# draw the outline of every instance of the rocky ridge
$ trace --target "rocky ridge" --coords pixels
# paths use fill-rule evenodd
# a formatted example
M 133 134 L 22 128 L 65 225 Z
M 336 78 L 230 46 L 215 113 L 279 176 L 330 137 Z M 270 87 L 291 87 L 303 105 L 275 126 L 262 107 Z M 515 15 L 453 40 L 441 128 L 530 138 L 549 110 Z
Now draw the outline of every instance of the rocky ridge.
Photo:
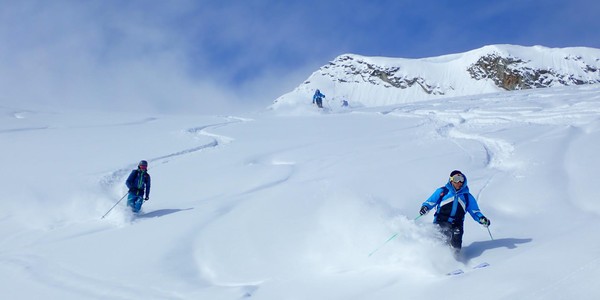
M 343 98 L 359 106 L 377 106 L 404 103 L 443 97 L 451 97 L 529 89 L 592 84 L 600 84 L 600 49 L 580 47 L 566 48 L 550 48 L 539 46 L 491 45 L 463 53 L 453 54 L 429 58 L 415 59 L 372 57 L 349 54 L 341 55 L 317 70 L 304 82 L 293 91 L 280 97 L 275 101 L 274 106 L 304 104 L 312 97 L 314 90 L 319 89 L 329 97 L 327 101 L 337 101 Z
M 578 76 L 573 73 L 562 73 L 552 68 L 536 68 L 528 67 L 525 60 L 510 56 L 504 57 L 496 53 L 493 53 L 482 57 L 475 63 L 470 66 L 467 70 L 473 79 L 478 80 L 492 80 L 497 86 L 506 90 L 515 90 L 550 87 L 559 85 L 566 86 L 590 84 L 600 83 L 600 75 L 599 68 L 586 63 L 581 56 L 568 56 L 563 58 L 566 60 L 572 60 L 580 63 L 580 70 L 591 76 L 588 77 Z

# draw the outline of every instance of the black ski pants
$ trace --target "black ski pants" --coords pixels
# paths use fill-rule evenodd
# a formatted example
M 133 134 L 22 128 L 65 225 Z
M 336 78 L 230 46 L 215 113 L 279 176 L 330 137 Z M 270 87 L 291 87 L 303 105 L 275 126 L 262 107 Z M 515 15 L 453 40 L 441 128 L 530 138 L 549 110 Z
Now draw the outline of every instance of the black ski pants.
M 455 224 L 447 222 L 441 222 L 436 224 L 439 226 L 440 232 L 444 235 L 446 243 L 456 250 L 460 250 L 462 247 L 462 239 L 464 231 L 463 228 L 463 224 Z

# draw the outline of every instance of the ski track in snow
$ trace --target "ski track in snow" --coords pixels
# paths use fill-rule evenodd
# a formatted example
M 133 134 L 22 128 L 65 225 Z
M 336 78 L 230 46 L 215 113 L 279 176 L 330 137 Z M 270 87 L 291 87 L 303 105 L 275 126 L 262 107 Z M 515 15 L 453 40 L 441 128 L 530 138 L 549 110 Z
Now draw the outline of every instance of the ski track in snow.
M 580 284 L 582 277 L 586 278 L 585 274 L 589 274 L 600 267 L 600 257 L 596 257 L 596 258 L 577 266 L 571 271 L 563 275 L 542 287 L 534 289 L 529 295 L 525 295 L 527 299 L 552 299 L 554 295 L 560 294 L 561 291 L 568 289 L 577 284 Z M 589 278 L 590 283 L 593 284 L 596 280 Z
M 176 152 L 148 159 L 148 163 L 157 163 L 157 167 L 160 164 L 168 163 L 169 159 L 186 155 L 210 148 L 215 148 L 222 144 L 230 143 L 233 139 L 229 137 L 210 133 L 206 129 L 212 129 L 241 122 L 251 121 L 247 119 L 230 116 L 225 118 L 229 121 L 206 125 L 187 129 L 184 131 L 193 136 L 199 135 L 211 138 L 210 142 L 191 148 L 184 149 Z M 100 180 L 100 184 L 106 188 L 104 189 L 111 189 L 116 185 L 121 183 L 124 177 L 132 171 L 137 165 L 135 164 L 131 164 L 115 171 Z M 137 124 L 132 122 L 123 124 L 121 125 L 128 125 Z
M 232 289 L 240 293 L 242 298 L 246 298 L 251 297 L 260 287 L 263 281 L 239 282 L 224 281 L 219 279 L 211 268 L 202 262 L 202 256 L 197 254 L 202 252 L 203 244 L 200 240 L 200 235 L 198 234 L 214 223 L 226 216 L 242 203 L 248 201 L 252 201 L 252 197 L 246 197 L 251 194 L 277 186 L 288 181 L 294 172 L 295 163 L 287 161 L 271 160 L 272 154 L 253 159 L 250 164 L 265 166 L 275 166 L 278 168 L 285 168 L 281 175 L 278 173 L 272 180 L 260 182 L 257 185 L 227 196 L 204 200 L 205 204 L 212 204 L 212 208 L 205 217 L 195 223 L 186 233 L 181 236 L 186 236 L 172 252 L 181 254 L 175 256 L 176 264 L 186 269 L 182 271 L 188 274 L 193 274 L 192 279 L 188 278 L 184 278 L 188 285 L 196 287 L 199 283 L 205 286 L 219 287 L 223 288 Z M 183 257 L 181 253 L 186 253 Z
M 537 93 L 527 96 L 531 98 L 537 98 L 539 106 L 522 106 L 521 96 L 513 96 L 501 95 L 479 98 L 476 102 L 454 101 L 450 100 L 446 110 L 420 103 L 407 105 L 384 112 L 384 114 L 398 114 L 403 116 L 410 114 L 424 117 L 433 125 L 439 137 L 453 140 L 454 139 L 472 140 L 480 143 L 486 154 L 483 164 L 489 168 L 505 171 L 513 170 L 520 167 L 522 162 L 511 161 L 511 156 L 515 149 L 513 144 L 500 138 L 470 133 L 470 131 L 482 132 L 481 128 L 489 127 L 494 128 L 500 126 L 510 127 L 513 123 L 526 123 L 542 125 L 546 124 L 551 125 L 561 124 L 578 127 L 587 125 L 592 120 L 600 118 L 600 110 L 594 103 L 600 96 L 585 98 L 581 102 L 575 99 L 560 105 L 547 104 L 543 102 L 547 97 L 556 96 L 552 94 Z M 571 93 L 568 89 L 563 94 Z M 594 90 L 588 92 L 593 95 Z M 459 108 L 459 104 L 465 106 Z
M 51 127 L 42 126 L 40 127 L 28 127 L 12 129 L 8 129 L 0 130 L 0 133 L 10 133 L 28 131 L 32 131 L 49 129 Z
M 97 278 L 89 276 L 65 267 L 57 263 L 32 255 L 20 255 L 0 260 L 4 264 L 14 269 L 14 272 L 26 272 L 30 278 L 47 286 L 53 287 L 59 290 L 67 290 L 86 299 L 183 299 L 175 295 L 171 292 L 159 290 L 153 287 L 144 287 L 129 285 L 103 278 Z
M 73 126 L 57 127 L 45 126 L 25 127 L 6 129 L 0 130 L 0 134 L 13 133 L 17 132 L 30 131 L 46 130 L 63 129 L 73 129 L 96 128 L 112 127 L 131 126 L 145 124 L 157 120 L 157 118 L 151 117 L 135 121 L 121 123 L 107 124 L 94 125 L 80 126 Z M 30 111 L 26 111 L 24 112 L 17 112 L 13 113 L 14 119 L 27 119 L 26 114 L 33 114 L 36 112 Z

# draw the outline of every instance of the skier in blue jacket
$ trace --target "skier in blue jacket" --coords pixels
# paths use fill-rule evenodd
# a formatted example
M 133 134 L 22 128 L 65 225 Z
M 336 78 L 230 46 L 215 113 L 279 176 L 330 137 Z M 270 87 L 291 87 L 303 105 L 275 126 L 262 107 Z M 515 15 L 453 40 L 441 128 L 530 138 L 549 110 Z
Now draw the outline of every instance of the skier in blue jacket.
M 319 108 L 322 108 L 322 98 L 325 98 L 325 95 L 321 93 L 319 89 L 318 88 L 315 92 L 315 94 L 313 96 L 313 104 L 316 103 Z
M 474 220 L 486 227 L 491 224 L 490 220 L 481 213 L 476 200 L 470 192 L 467 183 L 467 178 L 461 171 L 455 170 L 450 173 L 450 178 L 444 187 L 438 188 L 422 205 L 420 211 L 420 215 L 426 215 L 432 208 L 436 208 L 433 222 L 439 226 L 441 232 L 445 237 L 447 242 L 454 250 L 457 255 L 462 246 L 463 226 L 465 215 L 468 212 Z
M 126 185 L 129 190 L 128 197 L 127 206 L 131 208 L 134 213 L 139 212 L 142 206 L 143 202 L 149 200 L 149 195 L 151 183 L 151 178 L 147 171 L 148 165 L 148 161 L 143 160 L 138 163 L 138 168 L 132 171 L 128 177 L 126 181 Z

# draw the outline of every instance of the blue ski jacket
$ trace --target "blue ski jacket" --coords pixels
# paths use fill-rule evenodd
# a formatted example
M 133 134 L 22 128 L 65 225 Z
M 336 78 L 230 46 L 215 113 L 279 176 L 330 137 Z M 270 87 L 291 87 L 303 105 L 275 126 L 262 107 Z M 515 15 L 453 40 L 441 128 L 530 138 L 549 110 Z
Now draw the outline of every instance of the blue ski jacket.
M 149 197 L 151 182 L 151 178 L 148 172 L 144 170 L 138 169 L 132 171 L 128 177 L 126 181 L 126 185 L 129 189 L 129 193 L 133 193 L 138 196 L 142 196 L 145 194 L 146 199 Z
M 479 219 L 484 216 L 480 211 L 476 199 L 470 194 L 467 182 L 467 177 L 463 175 L 465 179 L 462 187 L 456 191 L 449 180 L 444 187 L 438 188 L 422 205 L 427 207 L 430 210 L 435 207 L 436 211 L 433 223 L 449 223 L 462 226 L 467 211 L 475 221 L 479 222 Z
M 325 97 L 325 95 L 321 93 L 319 89 L 318 88 L 315 92 L 315 94 L 313 96 L 313 102 Z

